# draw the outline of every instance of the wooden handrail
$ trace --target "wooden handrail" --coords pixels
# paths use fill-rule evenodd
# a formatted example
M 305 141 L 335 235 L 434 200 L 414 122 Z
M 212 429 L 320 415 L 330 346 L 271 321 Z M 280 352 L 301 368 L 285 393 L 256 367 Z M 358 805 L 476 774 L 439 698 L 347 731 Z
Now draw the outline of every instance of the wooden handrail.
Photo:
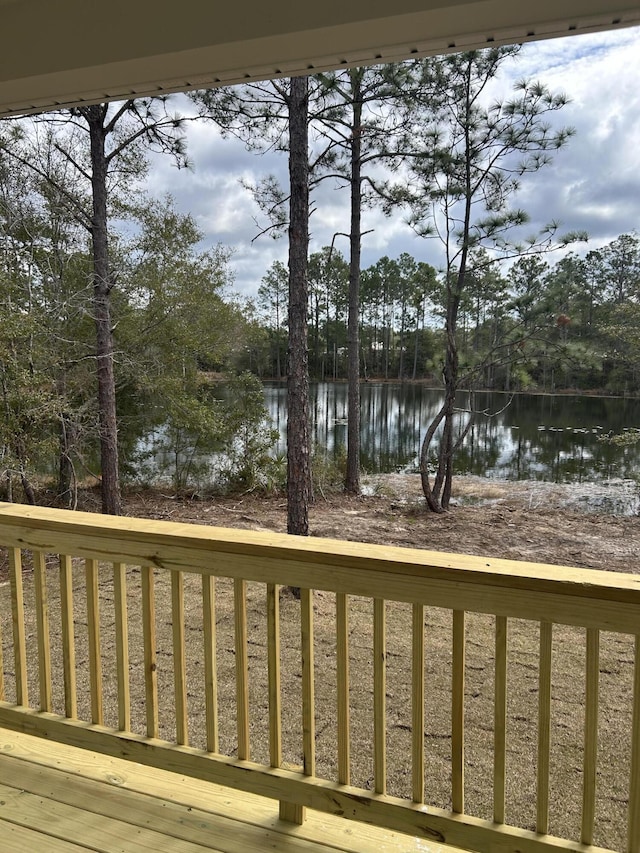
M 0 503 L 0 526 L 2 545 L 54 553 L 70 553 L 78 557 L 215 575 L 375 597 L 418 603 L 426 601 L 435 606 L 633 633 L 637 632 L 640 601 L 640 575 L 497 559 L 263 532 L 247 531 L 154 520 L 128 518 Z
M 248 531 L 0 504 L 0 547 L 8 550 L 12 623 L 4 645 L 13 652 L 13 673 L 0 635 L 0 725 L 224 784 L 279 799 L 281 818 L 301 823 L 307 806 L 417 834 L 429 840 L 480 851 L 595 851 L 598 802 L 600 638 L 603 631 L 635 635 L 634 684 L 630 706 L 627 853 L 640 853 L 640 578 L 634 575 Z M 585 628 L 585 703 L 579 836 L 573 840 L 549 836 L 552 746 L 552 668 L 554 664 L 554 623 Z M 536 832 L 509 825 L 506 810 L 510 620 L 516 618 L 539 624 L 537 756 L 534 803 Z M 473 614 L 493 614 L 493 757 L 491 821 L 467 813 L 465 799 L 467 671 L 467 637 Z M 429 725 L 425 710 L 426 610 L 436 607 L 450 610 L 450 811 L 425 805 L 425 727 Z M 410 737 L 406 758 L 410 794 L 406 800 L 387 795 L 389 716 L 387 654 L 390 602 L 410 603 Z M 370 601 L 372 680 L 370 687 L 373 774 L 370 789 L 351 787 L 350 691 L 357 676 L 350 667 L 349 607 L 357 595 Z M 335 593 L 335 710 L 336 778 L 316 778 L 314 589 Z M 300 769 L 283 764 L 280 585 L 300 587 Z M 232 579 L 234 686 L 237 757 L 219 754 L 216 580 Z M 253 762 L 250 719 L 251 641 L 247 606 L 249 581 L 263 584 L 268 694 L 262 729 L 269 732 L 268 765 Z M 205 750 L 190 747 L 187 658 L 193 631 L 187 631 L 186 578 L 202 575 L 198 656 L 203 662 Z M 128 597 L 134 589 L 139 599 L 142 644 L 140 681 L 144 694 L 145 735 L 131 733 L 131 664 Z M 59 613 L 64 715 L 54 713 L 47 565 L 53 557 L 59 567 Z M 103 692 L 100 579 L 106 584 L 115 644 L 115 707 L 107 709 Z M 162 719 L 158 681 L 158 656 L 170 657 L 174 740 L 159 739 L 170 723 Z M 25 630 L 30 598 L 23 587 L 23 566 L 33 565 L 33 615 L 36 629 L 35 668 L 29 657 Z M 86 620 L 86 638 L 87 696 L 79 692 L 76 618 Z M 156 577 L 165 574 L 170 590 L 167 614 L 157 613 Z M 169 646 L 159 645 L 158 618 L 170 625 Z M 28 687 L 37 672 L 39 708 L 30 705 Z M 107 715 L 119 721 L 115 730 L 103 725 Z M 140 577 L 126 576 L 132 566 Z

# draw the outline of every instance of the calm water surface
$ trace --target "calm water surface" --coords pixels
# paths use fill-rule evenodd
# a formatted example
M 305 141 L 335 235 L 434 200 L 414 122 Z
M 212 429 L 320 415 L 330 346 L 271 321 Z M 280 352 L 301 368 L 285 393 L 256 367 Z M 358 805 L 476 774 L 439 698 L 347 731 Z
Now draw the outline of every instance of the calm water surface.
M 626 428 L 640 427 L 640 400 L 635 399 L 568 395 L 510 395 L 493 392 L 477 392 L 472 396 L 475 421 L 456 459 L 456 472 L 506 479 L 534 479 L 558 482 L 579 482 L 607 478 L 630 478 L 640 474 L 640 443 L 624 449 L 601 443 L 597 438 L 610 431 L 621 432 Z M 442 392 L 417 385 L 385 383 L 368 383 L 361 386 L 361 463 L 366 472 L 377 473 L 417 470 L 419 448 L 426 427 L 442 404 Z M 342 383 L 316 383 L 311 385 L 312 441 L 334 456 L 346 450 L 347 386 Z M 281 435 L 278 451 L 285 452 L 287 407 L 285 385 L 269 382 L 265 388 L 266 406 Z M 471 408 L 470 395 L 462 392 L 456 402 L 462 411 Z M 456 428 L 461 431 L 469 414 L 461 412 Z

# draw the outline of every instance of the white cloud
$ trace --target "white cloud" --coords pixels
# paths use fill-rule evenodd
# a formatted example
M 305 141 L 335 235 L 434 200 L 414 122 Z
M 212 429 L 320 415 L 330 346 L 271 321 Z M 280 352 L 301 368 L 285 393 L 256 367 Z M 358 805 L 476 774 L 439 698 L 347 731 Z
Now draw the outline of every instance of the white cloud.
M 518 203 L 528 211 L 532 219 L 529 230 L 535 230 L 552 219 L 561 221 L 563 231 L 588 230 L 591 240 L 588 249 L 602 246 L 624 232 L 640 228 L 640 28 L 526 44 L 515 63 L 504 73 L 495 91 L 507 95 L 515 80 L 525 77 L 541 80 L 555 91 L 565 91 L 571 102 L 557 114 L 558 124 L 575 126 L 576 134 L 564 150 L 557 152 L 553 164 L 525 182 Z M 149 191 L 155 195 L 171 191 L 180 210 L 193 213 L 209 245 L 221 242 L 234 249 L 233 264 L 238 291 L 252 295 L 274 259 L 286 260 L 286 240 L 274 241 L 267 236 L 251 242 L 258 232 L 259 211 L 249 192 L 241 186 L 241 179 L 251 182 L 275 172 L 283 183 L 287 181 L 287 164 L 284 154 L 257 155 L 246 151 L 241 141 L 222 139 L 214 126 L 195 122 L 188 125 L 188 148 L 194 171 L 176 171 L 163 157 L 155 161 L 149 176 Z M 404 250 L 437 266 L 439 253 L 435 243 L 415 237 L 399 215 L 387 220 L 378 210 L 365 210 L 362 228 L 372 231 L 363 238 L 363 266 L 386 254 L 395 258 Z M 314 195 L 315 211 L 311 220 L 311 252 L 330 243 L 334 233 L 349 231 L 348 191 L 325 183 Z M 346 256 L 349 247 L 345 238 L 336 238 L 336 244 Z M 182 99 L 183 112 L 189 109 L 189 101 Z

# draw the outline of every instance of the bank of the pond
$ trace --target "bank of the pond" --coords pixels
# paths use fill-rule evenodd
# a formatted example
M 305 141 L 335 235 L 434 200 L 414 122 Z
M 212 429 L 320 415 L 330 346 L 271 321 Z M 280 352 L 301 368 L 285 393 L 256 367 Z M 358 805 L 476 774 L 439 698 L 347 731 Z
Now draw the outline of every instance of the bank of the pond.
M 640 485 L 636 480 L 615 478 L 577 483 L 558 483 L 536 480 L 525 480 L 513 481 L 466 475 L 455 477 L 452 503 L 454 507 L 469 505 L 488 505 L 502 502 L 509 499 L 523 502 L 531 510 L 551 507 L 593 514 L 601 513 L 616 516 L 640 516 Z M 420 479 L 418 475 L 389 474 L 369 476 L 365 481 L 364 490 L 365 494 L 375 494 L 378 490 L 391 489 L 400 497 L 404 495 L 405 500 L 413 502 L 422 500 Z
M 454 488 L 455 504 L 447 514 L 434 515 L 427 512 L 421 498 L 419 478 L 414 475 L 391 474 L 365 478 L 365 494 L 359 498 L 348 498 L 341 494 L 317 494 L 310 513 L 311 534 L 316 536 L 442 551 L 469 553 L 494 557 L 640 573 L 640 515 L 626 516 L 612 513 L 606 502 L 598 509 L 586 500 L 589 490 L 600 498 L 617 490 L 630 494 L 635 487 L 633 483 L 618 484 L 614 482 L 576 486 L 526 481 L 517 482 L 491 481 L 478 477 L 456 477 Z M 264 497 L 251 494 L 203 500 L 176 498 L 153 491 L 130 493 L 126 499 L 126 513 L 132 515 L 255 530 L 286 531 L 286 500 L 282 497 Z
M 557 483 L 578 483 L 633 477 L 640 473 L 640 443 L 623 446 L 605 440 L 609 434 L 620 434 L 640 427 L 640 399 L 574 394 L 508 394 L 501 392 L 461 392 L 456 397 L 457 412 L 454 421 L 454 436 L 466 430 L 471 411 L 474 419 L 454 459 L 454 473 L 510 480 L 542 480 Z M 415 472 L 419 466 L 419 452 L 426 427 L 440 410 L 443 400 L 442 391 L 415 384 L 370 382 L 361 387 L 361 466 L 370 473 Z M 344 383 L 312 383 L 310 387 L 311 436 L 313 444 L 330 457 L 340 458 L 347 450 L 347 390 Z M 270 416 L 280 435 L 277 452 L 285 453 L 287 413 L 286 387 L 265 383 L 265 403 Z M 434 465 L 437 455 L 437 434 L 436 445 L 432 447 L 430 461 Z

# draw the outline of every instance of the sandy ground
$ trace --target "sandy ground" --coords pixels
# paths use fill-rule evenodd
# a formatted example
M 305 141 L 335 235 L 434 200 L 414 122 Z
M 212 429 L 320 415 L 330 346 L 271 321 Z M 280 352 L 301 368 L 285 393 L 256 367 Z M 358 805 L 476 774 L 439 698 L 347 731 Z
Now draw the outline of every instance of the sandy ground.
M 619 571 L 640 571 L 640 506 L 638 486 L 631 481 L 608 481 L 578 485 L 563 485 L 530 481 L 513 482 L 491 481 L 478 477 L 457 477 L 452 491 L 456 505 L 445 515 L 427 513 L 418 475 L 391 474 L 365 478 L 362 489 L 368 494 L 358 498 L 318 493 L 310 512 L 311 534 L 315 536 L 473 554 Z M 282 497 L 265 498 L 248 495 L 207 501 L 174 499 L 153 493 L 130 494 L 126 504 L 127 514 L 257 530 L 286 531 L 286 502 Z

